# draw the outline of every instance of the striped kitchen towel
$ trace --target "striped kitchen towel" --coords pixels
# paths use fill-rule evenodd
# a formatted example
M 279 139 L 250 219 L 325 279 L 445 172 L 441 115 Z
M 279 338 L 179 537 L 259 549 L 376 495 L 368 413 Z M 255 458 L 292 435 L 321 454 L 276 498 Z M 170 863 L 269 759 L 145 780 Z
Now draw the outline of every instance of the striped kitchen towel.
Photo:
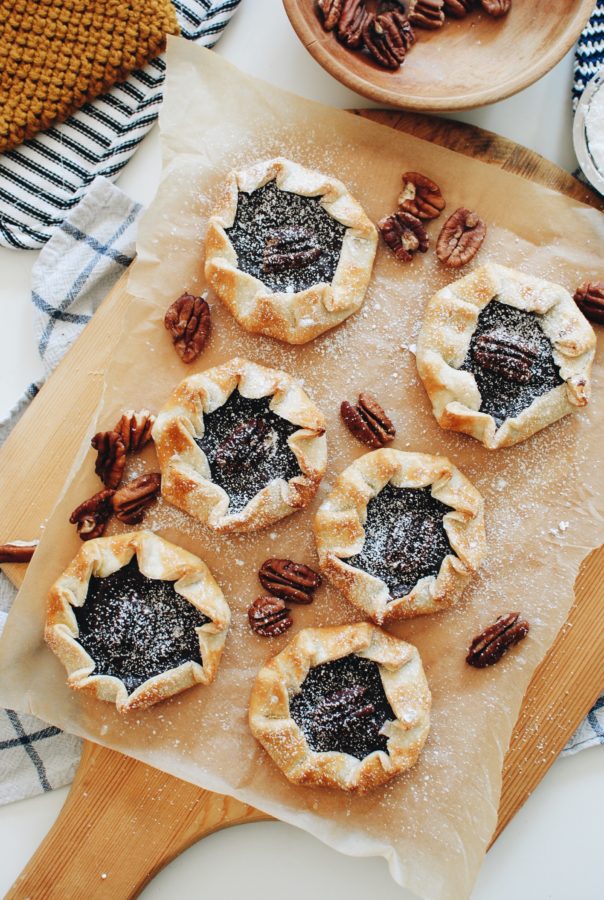
M 573 110 L 575 108 L 586 86 L 604 62 L 604 0 L 598 0 L 594 10 L 577 44 L 574 62 L 574 75 L 572 91 Z
M 95 178 L 99 175 L 111 180 L 116 178 L 158 116 L 165 73 L 165 57 L 159 56 L 142 69 L 135 72 L 124 82 L 80 109 L 65 122 L 49 129 L 0 156 L 0 246 L 35 249 L 43 246 L 67 215 L 77 204 Z M 241 0 L 173 0 L 183 36 L 206 47 L 213 47 Z

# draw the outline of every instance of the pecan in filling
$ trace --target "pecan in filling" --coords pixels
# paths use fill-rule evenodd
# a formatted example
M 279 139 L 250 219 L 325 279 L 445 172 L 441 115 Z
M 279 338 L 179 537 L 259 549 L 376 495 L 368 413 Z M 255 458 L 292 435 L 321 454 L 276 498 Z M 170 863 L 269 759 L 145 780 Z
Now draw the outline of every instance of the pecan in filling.
M 319 283 L 332 281 L 339 261 L 346 227 L 331 217 L 321 204 L 320 198 L 303 196 L 278 189 L 274 180 L 250 193 L 239 192 L 236 216 L 232 227 L 225 230 L 237 254 L 239 268 L 262 281 L 270 290 L 291 293 L 305 290 Z
M 347 753 L 360 759 L 377 750 L 386 751 L 387 737 L 380 732 L 385 723 L 396 718 L 384 691 L 378 665 L 374 662 L 352 654 L 320 665 L 310 669 L 298 693 L 290 699 L 291 716 L 304 734 L 311 749 L 316 752 L 326 752 L 333 751 Z
M 269 405 L 272 398 L 247 399 L 236 389 L 224 404 L 209 414 L 204 414 L 204 436 L 195 440 L 207 457 L 212 479 L 229 494 L 229 514 L 240 512 L 254 496 L 274 479 L 281 478 L 287 481 L 301 473 L 297 460 L 286 440 L 300 428 L 270 410 Z
M 542 330 L 537 314 L 517 309 L 493 299 L 480 313 L 476 329 L 471 339 L 469 351 L 461 369 L 472 372 L 481 395 L 480 411 L 493 416 L 498 428 L 506 418 L 516 417 L 537 398 L 563 383 L 559 370 L 554 361 L 551 342 Z
M 190 660 L 200 662 L 199 640 L 195 629 L 208 622 L 208 618 L 174 590 L 174 582 L 148 578 L 140 572 L 135 556 L 128 565 L 105 577 L 91 577 L 84 606 L 73 608 L 79 629 L 78 641 L 95 662 L 94 674 L 114 676 L 122 680 L 129 694 L 149 679 Z
M 312 228 L 290 227 L 270 229 L 266 235 L 263 260 L 263 274 L 283 272 L 289 272 L 296 269 L 304 269 L 321 258 L 322 250 L 318 242 L 316 233 Z
M 386 583 L 392 599 L 406 596 L 422 577 L 436 576 L 445 557 L 453 553 L 443 525 L 443 517 L 451 508 L 432 497 L 430 489 L 398 488 L 389 483 L 368 504 L 365 525 L 365 541 L 360 553 L 343 560 L 346 564 L 362 570 Z

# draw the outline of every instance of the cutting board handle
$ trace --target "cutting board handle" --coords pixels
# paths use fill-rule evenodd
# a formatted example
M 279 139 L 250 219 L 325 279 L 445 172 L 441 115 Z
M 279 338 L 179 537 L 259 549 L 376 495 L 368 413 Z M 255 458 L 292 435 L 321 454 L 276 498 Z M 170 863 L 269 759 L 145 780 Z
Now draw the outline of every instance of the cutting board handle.
M 84 742 L 82 758 L 69 794 L 57 820 L 41 845 L 6 896 L 6 900 L 94 900 L 109 897 L 119 899 L 136 897 L 157 872 L 196 841 L 218 830 L 234 825 L 265 820 L 270 817 L 237 800 L 204 790 L 175 778 L 119 753 L 89 742 Z

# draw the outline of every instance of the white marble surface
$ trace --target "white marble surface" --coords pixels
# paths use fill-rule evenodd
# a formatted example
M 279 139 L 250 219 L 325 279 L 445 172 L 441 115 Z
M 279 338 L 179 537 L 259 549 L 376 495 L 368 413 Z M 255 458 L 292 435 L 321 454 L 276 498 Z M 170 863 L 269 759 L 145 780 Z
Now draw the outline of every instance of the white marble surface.
M 602 853 L 604 793 L 604 750 L 597 748 L 557 762 L 487 856 L 472 900 L 587 900 L 603 897 L 600 857 Z M 143 893 L 145 898 L 160 900 L 181 896 L 258 900 L 304 900 L 342 896 L 350 900 L 379 896 L 382 900 L 409 897 L 392 882 L 382 860 L 350 859 L 330 850 L 311 837 L 281 823 L 249 825 L 219 833 L 191 848 L 158 876 Z M 337 83 L 316 64 L 297 40 L 277 0 L 245 0 L 216 51 L 246 71 L 305 96 L 339 107 L 359 107 L 369 104 Z M 571 141 L 570 89 L 572 78 L 571 53 L 541 81 L 516 96 L 483 109 L 456 114 L 456 118 L 496 131 L 533 149 L 570 171 L 576 166 Z M 12 406 L 28 383 L 42 374 L 33 339 L 29 291 L 30 275 L 36 252 L 0 250 L 0 308 L 3 312 L 0 333 L 0 416 Z M 6 891 L 38 845 L 58 813 L 66 795 L 65 789 L 0 809 L 0 894 Z M 135 199 L 148 204 L 156 189 L 160 168 L 158 134 L 154 128 L 117 183 Z M 99 894 L 113 898 L 110 884 L 104 881 Z

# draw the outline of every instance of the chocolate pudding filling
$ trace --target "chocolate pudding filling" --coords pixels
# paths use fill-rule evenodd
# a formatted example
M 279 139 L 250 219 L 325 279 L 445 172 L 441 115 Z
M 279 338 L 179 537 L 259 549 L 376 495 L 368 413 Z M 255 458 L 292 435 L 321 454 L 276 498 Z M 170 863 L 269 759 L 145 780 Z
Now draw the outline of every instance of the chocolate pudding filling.
M 479 315 L 477 326 L 471 340 L 468 354 L 460 369 L 473 373 L 481 396 L 480 412 L 491 415 L 499 428 L 505 419 L 515 417 L 532 404 L 535 399 L 564 383 L 553 357 L 552 344 L 543 331 L 538 314 L 517 309 L 493 299 Z
M 115 676 L 123 681 L 129 694 L 150 678 L 174 668 L 190 660 L 201 663 L 198 634 L 194 630 L 210 620 L 174 590 L 174 582 L 148 578 L 140 572 L 135 555 L 128 565 L 105 577 L 91 576 L 86 601 L 82 607 L 73 607 L 79 631 L 78 641 L 95 662 L 95 674 Z
M 420 489 L 395 487 L 388 482 L 377 496 L 369 501 L 364 529 L 365 539 L 361 553 L 343 560 L 346 564 L 362 570 L 384 581 L 390 592 L 390 599 L 400 598 L 408 594 L 420 579 L 430 575 L 436 576 L 445 557 L 453 552 L 443 525 L 443 516 L 452 509 L 434 498 L 429 487 Z
M 239 192 L 236 215 L 233 225 L 226 232 L 237 254 L 239 269 L 259 279 L 272 291 L 292 293 L 305 290 L 319 283 L 332 281 L 339 261 L 346 227 L 328 214 L 317 197 L 307 197 L 278 189 L 274 180 L 250 193 Z
M 274 413 L 269 407 L 272 397 L 248 400 L 235 389 L 224 404 L 211 413 L 204 414 L 204 436 L 195 440 L 208 459 L 212 480 L 229 494 L 229 514 L 240 512 L 255 495 L 275 479 L 281 478 L 287 481 L 302 473 L 295 455 L 287 443 L 288 438 L 301 428 Z
M 384 691 L 378 665 L 355 654 L 351 654 L 342 658 L 310 668 L 298 694 L 289 699 L 291 716 L 304 734 L 311 749 L 316 752 L 326 752 L 333 751 L 347 753 L 361 760 L 371 753 L 378 750 L 386 752 L 387 737 L 379 732 L 385 723 L 396 718 Z

